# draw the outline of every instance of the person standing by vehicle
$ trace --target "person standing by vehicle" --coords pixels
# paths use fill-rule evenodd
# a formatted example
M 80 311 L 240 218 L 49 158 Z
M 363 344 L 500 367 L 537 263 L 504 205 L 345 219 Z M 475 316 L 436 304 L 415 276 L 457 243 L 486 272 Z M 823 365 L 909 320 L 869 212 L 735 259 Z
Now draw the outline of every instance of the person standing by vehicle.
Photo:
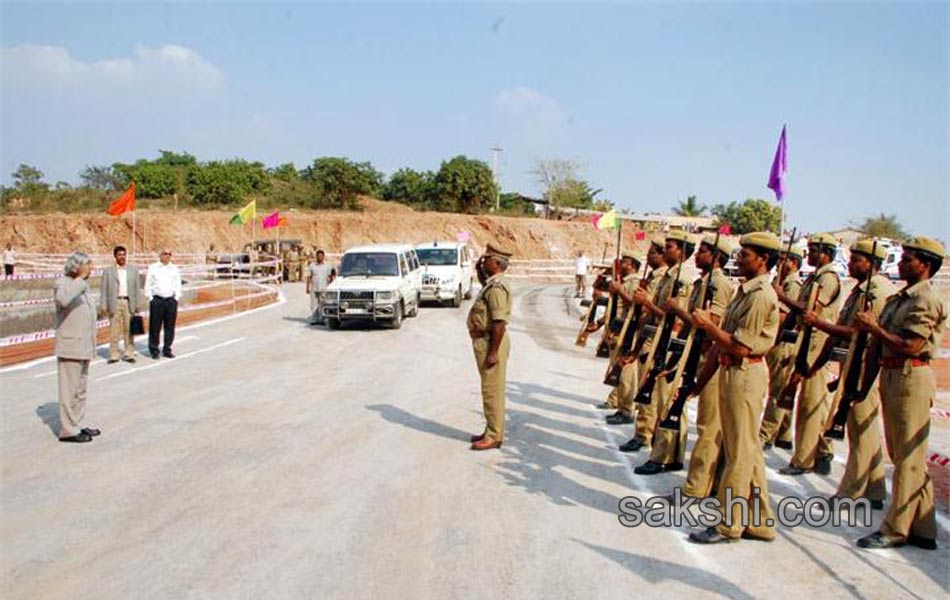
M 310 325 L 325 323 L 322 311 L 326 298 L 326 290 L 335 278 L 335 270 L 325 262 L 325 253 L 322 249 L 316 251 L 316 262 L 309 265 L 306 278 L 306 290 L 310 298 Z

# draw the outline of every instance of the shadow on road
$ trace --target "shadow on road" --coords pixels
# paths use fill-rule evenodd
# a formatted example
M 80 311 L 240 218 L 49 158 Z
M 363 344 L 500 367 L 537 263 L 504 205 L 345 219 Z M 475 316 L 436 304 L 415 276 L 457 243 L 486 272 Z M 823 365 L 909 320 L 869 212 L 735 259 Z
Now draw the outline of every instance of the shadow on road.
M 398 407 L 388 404 L 376 404 L 365 407 L 368 409 L 379 413 L 384 420 L 423 432 L 441 436 L 449 439 L 469 441 L 470 433 L 453 427 L 447 426 L 431 420 L 418 417 Z
M 36 407 L 35 412 L 40 419 L 50 430 L 54 436 L 58 437 L 60 428 L 59 411 L 59 407 L 58 403 L 51 402 Z

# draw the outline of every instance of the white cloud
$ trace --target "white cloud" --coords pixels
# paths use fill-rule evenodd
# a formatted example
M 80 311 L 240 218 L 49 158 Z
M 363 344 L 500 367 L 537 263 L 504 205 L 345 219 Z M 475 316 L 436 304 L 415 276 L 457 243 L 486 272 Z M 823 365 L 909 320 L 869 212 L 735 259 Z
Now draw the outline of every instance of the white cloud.
M 222 87 L 224 79 L 220 71 L 194 50 L 176 45 L 167 45 L 154 49 L 144 46 L 138 46 L 131 57 L 120 57 L 88 62 L 72 57 L 67 49 L 59 46 L 25 44 L 0 51 L 0 72 L 9 91 L 57 90 L 67 92 L 95 94 L 133 86 L 143 93 L 169 86 L 174 86 L 187 93 L 212 91 Z
M 558 128 L 568 123 L 569 117 L 556 100 L 525 86 L 521 86 L 499 92 L 495 98 L 495 105 L 500 116 L 507 119 L 529 123 L 535 126 Z

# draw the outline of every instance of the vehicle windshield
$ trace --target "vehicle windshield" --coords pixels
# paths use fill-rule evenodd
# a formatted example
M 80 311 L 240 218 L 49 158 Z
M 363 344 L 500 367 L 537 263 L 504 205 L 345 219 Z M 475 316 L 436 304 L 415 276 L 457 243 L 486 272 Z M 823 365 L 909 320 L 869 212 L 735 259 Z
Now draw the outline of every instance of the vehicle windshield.
M 458 256 L 457 249 L 453 248 L 417 248 L 416 251 L 420 264 L 433 266 L 456 265 Z
M 368 276 L 399 276 L 399 268 L 396 254 L 392 253 L 348 253 L 343 256 L 340 268 L 340 277 Z

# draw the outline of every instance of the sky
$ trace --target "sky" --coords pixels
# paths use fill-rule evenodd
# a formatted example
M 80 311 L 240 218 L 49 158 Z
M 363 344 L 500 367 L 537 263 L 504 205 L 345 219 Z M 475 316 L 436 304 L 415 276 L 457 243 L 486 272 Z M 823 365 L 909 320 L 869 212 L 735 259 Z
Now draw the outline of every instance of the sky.
M 272 166 L 291 161 L 301 168 L 322 155 L 370 162 L 387 175 L 402 167 L 437 170 L 441 162 L 460 154 L 492 163 L 491 146 L 502 147 L 497 166 L 503 189 L 536 197 L 541 191 L 531 172 L 537 160 L 559 159 L 580 162 L 582 176 L 618 207 L 639 211 L 666 211 L 690 194 L 706 205 L 774 196 L 765 183 L 782 125 L 788 127 L 787 226 L 809 231 L 836 229 L 880 213 L 893 214 L 913 233 L 950 240 L 950 48 L 948 3 L 523 3 L 519 4 L 115 3 L 2 3 L 0 14 L 0 181 L 7 185 L 20 162 L 41 168 L 49 182 L 78 183 L 82 168 L 156 157 L 160 149 L 191 153 L 201 160 L 244 158 Z

